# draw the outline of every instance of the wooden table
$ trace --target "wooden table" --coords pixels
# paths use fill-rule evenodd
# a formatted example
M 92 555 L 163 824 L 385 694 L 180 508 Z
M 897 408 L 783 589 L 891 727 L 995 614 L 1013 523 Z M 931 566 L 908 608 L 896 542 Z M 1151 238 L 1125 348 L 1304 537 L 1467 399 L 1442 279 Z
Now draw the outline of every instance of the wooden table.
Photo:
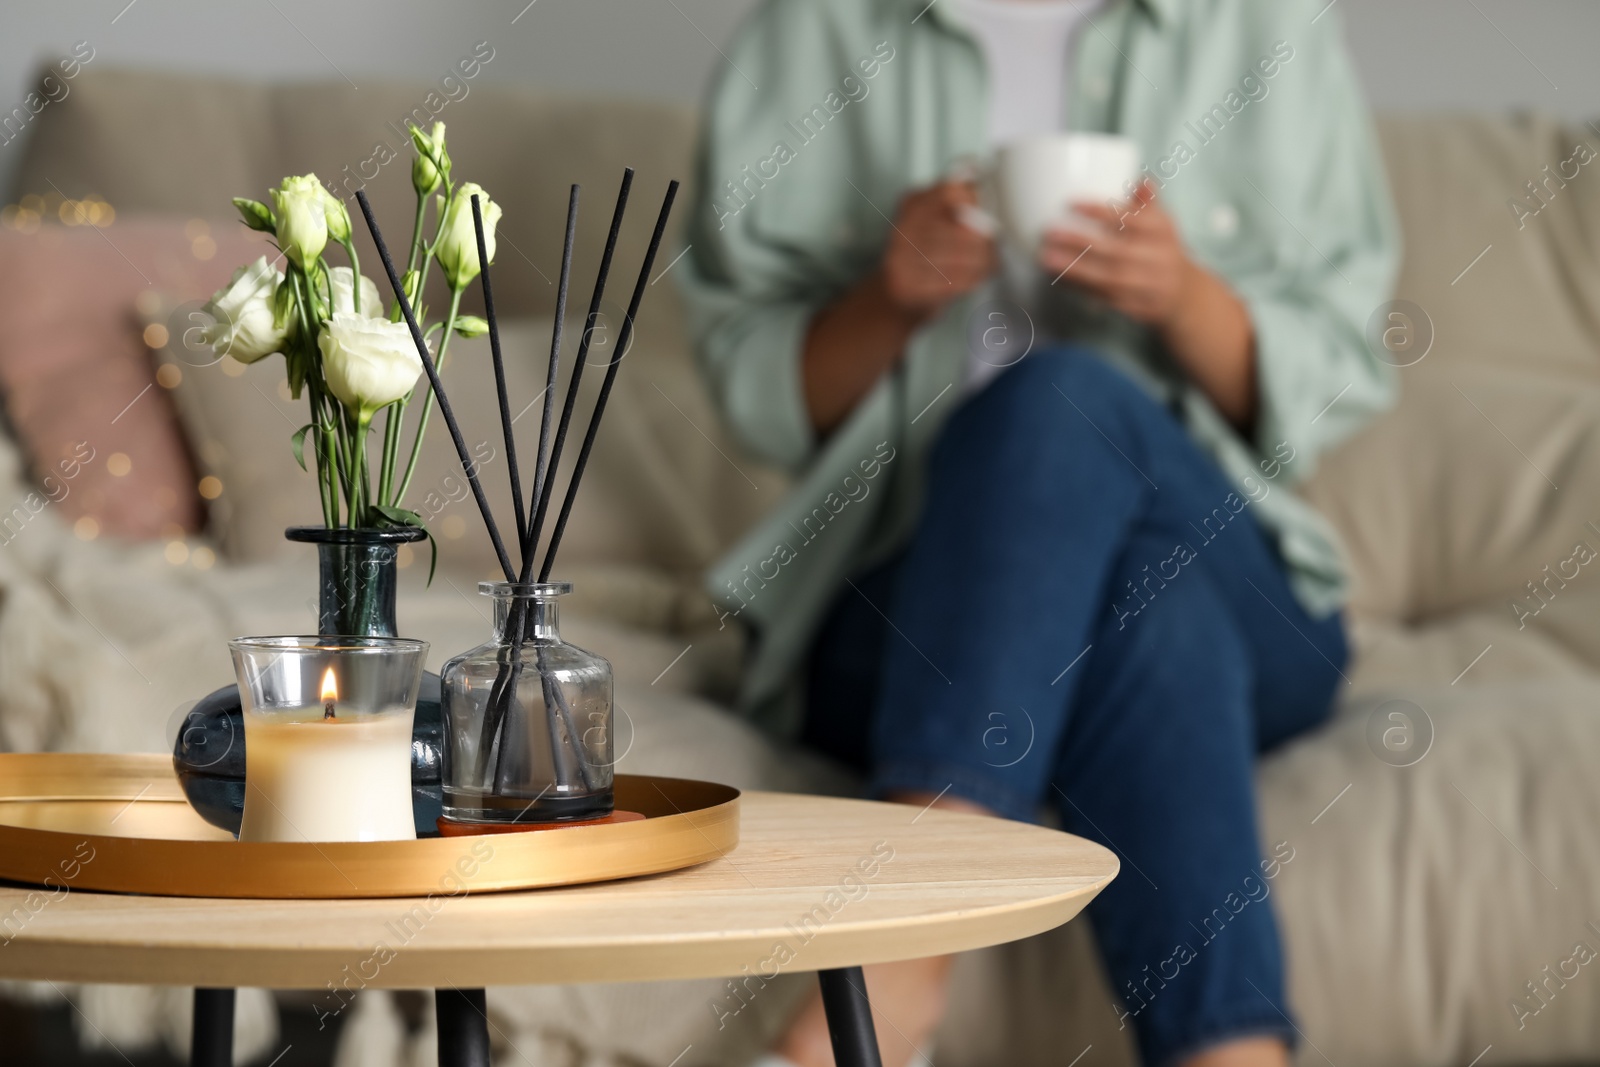
M 0 883 L 0 918 L 22 907 L 30 916 L 17 930 L 0 929 L 0 978 L 197 986 L 195 1064 L 227 1064 L 231 1048 L 231 986 L 323 990 L 327 1012 L 337 1013 L 360 988 L 438 989 L 440 1060 L 444 1067 L 488 1065 L 488 1038 L 482 986 L 680 979 L 818 971 L 840 1067 L 879 1064 L 860 965 L 969 950 L 1035 935 L 1070 920 L 1115 876 L 1119 864 L 1109 850 L 1071 835 L 1009 821 L 863 801 L 757 792 L 743 797 L 740 846 L 719 860 L 674 873 L 581 887 L 415 899 L 276 901 L 125 896 L 64 889 L 39 908 L 38 890 Z

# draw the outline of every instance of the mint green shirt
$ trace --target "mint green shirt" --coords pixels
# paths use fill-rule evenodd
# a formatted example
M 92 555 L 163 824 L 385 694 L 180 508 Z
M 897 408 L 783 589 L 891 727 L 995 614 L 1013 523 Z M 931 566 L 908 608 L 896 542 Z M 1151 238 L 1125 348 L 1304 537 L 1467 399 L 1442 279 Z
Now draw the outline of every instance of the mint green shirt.
M 710 98 L 681 278 L 696 348 L 716 399 L 738 439 L 753 453 L 797 474 L 791 494 L 711 570 L 707 585 L 729 621 L 745 622 L 755 639 L 742 702 L 777 729 L 796 725 L 792 680 L 824 612 L 854 573 L 905 544 L 916 520 L 928 450 L 961 397 L 973 320 L 983 318 L 993 288 L 956 301 L 913 336 L 898 370 L 884 377 L 840 428 L 820 439 L 807 417 L 799 369 L 810 318 L 878 263 L 899 197 L 985 152 L 985 72 L 981 52 L 940 0 L 767 0 L 738 33 Z M 1069 129 L 1115 131 L 1134 139 L 1192 258 L 1228 282 L 1249 310 L 1255 330 L 1259 407 L 1253 438 L 1244 440 L 1176 369 L 1151 330 L 1114 313 L 1086 317 L 1070 340 L 1096 347 L 1166 404 L 1225 472 L 1279 547 L 1298 598 L 1317 615 L 1337 609 L 1345 590 L 1340 552 L 1327 522 L 1292 492 L 1324 453 L 1392 400 L 1393 373 L 1364 340 L 1368 322 L 1389 295 L 1398 260 L 1397 228 L 1369 120 L 1343 53 L 1337 11 L 1322 11 L 1327 0 L 1112 0 L 1080 34 L 1066 97 Z M 952 575 L 952 600 L 981 591 L 982 575 Z

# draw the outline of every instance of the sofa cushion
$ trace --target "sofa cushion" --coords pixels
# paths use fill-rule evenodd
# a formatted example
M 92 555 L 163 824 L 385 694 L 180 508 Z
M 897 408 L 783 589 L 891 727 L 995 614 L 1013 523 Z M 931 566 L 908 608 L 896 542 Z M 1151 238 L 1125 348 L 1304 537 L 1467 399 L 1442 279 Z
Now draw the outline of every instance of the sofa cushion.
M 1405 230 L 1406 256 L 1396 295 L 1420 308 L 1431 323 L 1432 346 L 1418 362 L 1401 368 L 1399 405 L 1327 459 L 1307 490 L 1310 499 L 1334 521 L 1351 556 L 1354 611 L 1383 619 L 1422 621 L 1487 603 L 1515 618 L 1511 605 L 1571 558 L 1580 539 L 1600 551 L 1600 509 L 1592 506 L 1600 486 L 1600 260 L 1600 158 L 1581 167 L 1575 161 L 1600 143 L 1592 133 L 1544 121 L 1434 116 L 1386 119 L 1382 125 L 1384 153 Z M 1545 166 L 1577 176 L 1539 186 L 1541 202 L 1525 183 L 1546 181 Z M 1392 323 L 1374 308 L 1377 332 Z M 1579 569 L 1568 563 L 1566 581 Z
M 142 294 L 168 293 L 178 302 L 205 297 L 227 280 L 245 250 L 236 225 L 178 218 L 119 220 L 104 226 L 46 224 L 32 231 L 0 228 L 0 320 L 8 325 L 0 335 L 0 389 L 5 393 L 5 413 L 41 484 L 68 518 L 93 517 L 101 533 L 135 539 L 179 535 L 199 527 L 200 511 L 195 475 L 169 399 L 159 387 L 134 306 Z M 77 474 L 65 478 L 60 462 L 74 456 L 83 461 Z

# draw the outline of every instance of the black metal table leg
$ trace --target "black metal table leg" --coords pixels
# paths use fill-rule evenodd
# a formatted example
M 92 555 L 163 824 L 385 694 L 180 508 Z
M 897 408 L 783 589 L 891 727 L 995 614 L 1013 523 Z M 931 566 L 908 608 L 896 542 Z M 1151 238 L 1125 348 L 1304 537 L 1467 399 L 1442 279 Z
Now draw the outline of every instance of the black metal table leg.
M 194 992 L 191 1054 L 190 1061 L 191 1067 L 232 1067 L 232 1055 L 236 993 L 234 989 L 196 988 Z
M 861 968 L 857 966 L 817 972 L 837 1067 L 882 1067 L 864 976 Z
M 439 1063 L 440 1067 L 490 1067 L 489 1035 L 484 989 L 437 989 L 436 994 Z

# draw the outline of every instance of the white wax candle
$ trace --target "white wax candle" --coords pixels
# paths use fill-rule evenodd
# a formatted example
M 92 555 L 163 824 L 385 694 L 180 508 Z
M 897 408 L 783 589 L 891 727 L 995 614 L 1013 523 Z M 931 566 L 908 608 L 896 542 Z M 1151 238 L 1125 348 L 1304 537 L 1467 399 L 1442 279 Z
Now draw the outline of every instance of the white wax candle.
M 246 795 L 239 841 L 370 841 L 415 839 L 411 792 L 412 711 L 408 709 L 359 716 L 342 711 L 328 718 L 322 704 L 300 710 L 245 714 Z

